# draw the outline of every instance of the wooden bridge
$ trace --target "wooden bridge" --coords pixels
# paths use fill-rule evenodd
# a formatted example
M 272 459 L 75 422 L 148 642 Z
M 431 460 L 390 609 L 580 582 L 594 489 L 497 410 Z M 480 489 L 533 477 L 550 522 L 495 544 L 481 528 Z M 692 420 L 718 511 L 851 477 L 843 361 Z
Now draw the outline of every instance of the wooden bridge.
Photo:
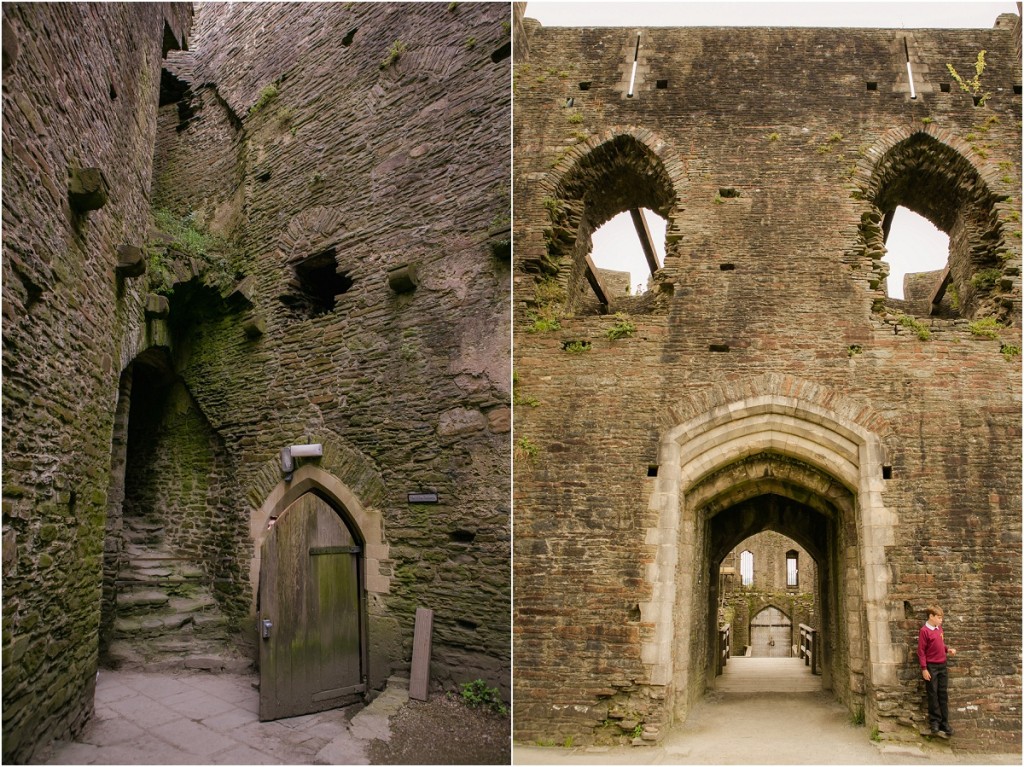
M 772 692 L 817 692 L 821 690 L 821 676 L 813 674 L 802 658 L 770 658 L 735 656 L 730 658 L 715 681 L 715 690 L 720 692 L 739 693 Z

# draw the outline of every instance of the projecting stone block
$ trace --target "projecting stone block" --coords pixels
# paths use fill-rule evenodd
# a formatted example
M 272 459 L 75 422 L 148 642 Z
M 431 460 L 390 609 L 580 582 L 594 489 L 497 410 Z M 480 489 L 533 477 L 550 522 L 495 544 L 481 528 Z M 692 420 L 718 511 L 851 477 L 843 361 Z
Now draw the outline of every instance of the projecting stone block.
M 264 318 L 260 317 L 254 317 L 245 321 L 243 325 L 243 330 L 247 338 L 251 340 L 258 338 L 264 334 L 266 329 L 266 323 Z
M 146 264 L 143 252 L 140 248 L 129 245 L 121 245 L 118 250 L 118 261 L 116 269 L 119 274 L 125 277 L 137 277 L 143 275 L 146 270 Z
M 106 204 L 108 197 L 108 186 L 102 171 L 98 168 L 84 168 L 71 171 L 68 185 L 69 202 L 74 210 L 81 213 L 101 208 Z
M 251 306 L 256 287 L 256 280 L 253 275 L 249 275 L 240 281 L 226 298 L 236 305 L 242 305 Z
M 398 293 L 406 293 L 414 291 L 418 285 L 417 269 L 416 264 L 409 264 L 388 270 L 388 283 L 392 290 Z
M 169 313 L 169 301 L 166 297 L 151 293 L 147 295 L 145 307 L 145 314 L 147 318 L 166 318 Z

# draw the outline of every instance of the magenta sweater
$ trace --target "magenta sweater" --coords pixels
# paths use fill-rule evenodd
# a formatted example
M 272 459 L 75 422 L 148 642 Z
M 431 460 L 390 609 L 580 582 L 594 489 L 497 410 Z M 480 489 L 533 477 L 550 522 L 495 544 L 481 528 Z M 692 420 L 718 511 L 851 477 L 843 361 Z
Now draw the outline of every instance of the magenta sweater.
M 932 629 L 926 624 L 919 630 L 918 655 L 921 668 L 926 668 L 926 663 L 944 663 L 947 659 L 947 648 L 944 642 L 942 626 Z

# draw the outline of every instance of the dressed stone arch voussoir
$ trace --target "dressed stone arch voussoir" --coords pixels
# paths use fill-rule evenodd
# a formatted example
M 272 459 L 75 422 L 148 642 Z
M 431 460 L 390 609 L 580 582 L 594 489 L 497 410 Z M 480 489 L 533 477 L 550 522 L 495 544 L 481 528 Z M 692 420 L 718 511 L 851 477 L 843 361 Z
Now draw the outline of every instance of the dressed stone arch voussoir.
M 362 546 L 367 594 L 387 594 L 390 589 L 390 576 L 381 574 L 381 565 L 389 556 L 389 548 L 384 539 L 382 512 L 375 506 L 383 497 L 383 485 L 377 477 L 358 461 L 331 460 L 332 456 L 344 458 L 348 452 L 325 442 L 322 464 L 302 463 L 295 470 L 289 482 L 281 478 L 280 466 L 276 458 L 265 467 L 260 476 L 268 487 L 253 492 L 262 495 L 262 502 L 254 506 L 250 519 L 250 534 L 253 545 L 253 552 L 250 564 L 250 581 L 254 598 L 258 591 L 262 545 L 271 527 L 271 522 L 302 496 L 311 492 L 321 496 L 342 515 Z M 265 480 L 277 476 L 276 484 L 270 484 Z

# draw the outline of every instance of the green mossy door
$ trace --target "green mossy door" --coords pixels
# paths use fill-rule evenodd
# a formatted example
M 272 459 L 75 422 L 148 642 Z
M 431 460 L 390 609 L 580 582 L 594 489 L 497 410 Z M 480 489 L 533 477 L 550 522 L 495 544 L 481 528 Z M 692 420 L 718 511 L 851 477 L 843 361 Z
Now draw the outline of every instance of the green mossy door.
M 266 721 L 344 706 L 359 700 L 365 689 L 362 666 L 362 610 L 358 543 L 338 513 L 318 495 L 306 493 L 281 514 L 263 543 L 260 577 L 260 720 Z

